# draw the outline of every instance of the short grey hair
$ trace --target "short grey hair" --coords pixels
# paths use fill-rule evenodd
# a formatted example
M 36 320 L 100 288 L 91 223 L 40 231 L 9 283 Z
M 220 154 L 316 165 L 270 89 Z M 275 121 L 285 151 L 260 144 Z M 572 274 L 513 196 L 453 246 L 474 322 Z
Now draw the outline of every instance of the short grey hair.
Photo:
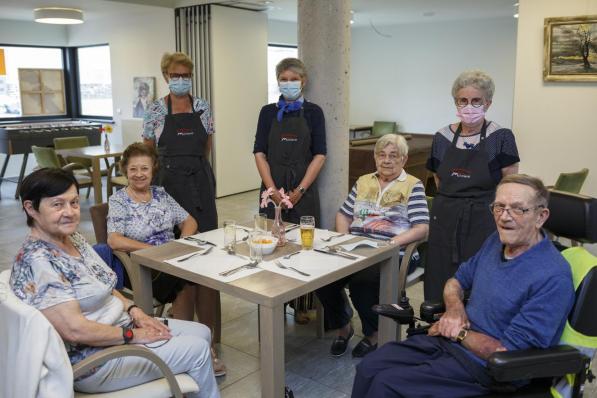
M 405 138 L 402 135 L 391 133 L 382 136 L 378 139 L 375 145 L 374 152 L 376 155 L 383 150 L 386 146 L 390 145 L 394 145 L 397 149 L 399 156 L 407 156 L 409 148 Z
M 452 88 L 452 95 L 455 100 L 458 92 L 458 91 L 466 87 L 473 87 L 483 92 L 483 94 L 486 100 L 491 101 L 495 90 L 495 85 L 492 78 L 486 73 L 480 70 L 468 70 L 461 73 L 454 82 Z
M 278 63 L 276 67 L 276 79 L 279 79 L 280 74 L 287 70 L 291 70 L 296 73 L 304 80 L 307 76 L 306 68 L 303 62 L 296 58 L 285 58 Z
M 549 192 L 540 179 L 526 174 L 511 174 L 502 178 L 497 187 L 499 188 L 500 186 L 505 184 L 512 183 L 528 186 L 532 188 L 535 192 L 535 196 L 534 200 L 536 206 L 547 208 L 548 204 L 549 196 Z

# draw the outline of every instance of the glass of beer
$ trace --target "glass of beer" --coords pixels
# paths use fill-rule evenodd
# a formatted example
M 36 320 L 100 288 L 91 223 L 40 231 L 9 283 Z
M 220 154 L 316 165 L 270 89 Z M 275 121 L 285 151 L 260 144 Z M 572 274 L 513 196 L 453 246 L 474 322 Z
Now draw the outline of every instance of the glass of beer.
M 236 225 L 235 221 L 231 220 L 226 220 L 228 221 L 224 221 L 224 248 L 230 253 L 235 253 L 236 247 Z
M 300 216 L 300 229 L 302 248 L 305 250 L 311 250 L 313 247 L 314 235 L 315 225 L 315 221 L 314 216 Z

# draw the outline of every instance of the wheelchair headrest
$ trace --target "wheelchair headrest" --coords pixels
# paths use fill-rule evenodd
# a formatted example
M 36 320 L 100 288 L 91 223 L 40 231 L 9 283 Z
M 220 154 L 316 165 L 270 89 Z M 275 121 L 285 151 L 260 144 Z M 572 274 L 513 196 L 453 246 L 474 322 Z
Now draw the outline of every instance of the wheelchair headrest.
M 543 227 L 555 235 L 585 243 L 593 243 L 597 242 L 597 199 L 583 195 L 554 190 L 550 190 L 549 202 L 550 216 Z

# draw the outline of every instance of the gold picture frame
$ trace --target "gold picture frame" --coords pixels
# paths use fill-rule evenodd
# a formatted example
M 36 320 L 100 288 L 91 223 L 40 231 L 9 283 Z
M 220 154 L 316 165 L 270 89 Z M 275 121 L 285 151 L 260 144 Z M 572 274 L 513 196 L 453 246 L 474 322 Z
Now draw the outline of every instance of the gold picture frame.
M 544 18 L 544 62 L 543 73 L 544 81 L 585 81 L 597 82 L 597 15 L 589 16 Z

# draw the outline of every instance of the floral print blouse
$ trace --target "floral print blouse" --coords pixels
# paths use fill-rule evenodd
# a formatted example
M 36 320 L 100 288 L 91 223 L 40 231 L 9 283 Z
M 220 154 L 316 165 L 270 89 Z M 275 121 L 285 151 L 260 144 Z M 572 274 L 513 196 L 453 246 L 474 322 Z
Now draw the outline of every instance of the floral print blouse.
M 10 281 L 10 285 L 15 295 L 28 304 L 38 309 L 42 310 L 71 301 L 77 300 L 83 315 L 89 320 L 109 325 L 120 326 L 131 325 L 131 320 L 124 310 L 123 302 L 112 294 L 117 279 L 115 274 L 94 251 L 81 234 L 75 233 L 69 237 L 72 243 L 79 253 L 79 257 L 71 256 L 52 243 L 30 236 L 23 243 L 13 263 Z M 65 342 L 66 347 L 70 360 L 73 365 L 103 348 Z
M 160 245 L 174 239 L 173 227 L 184 221 L 190 215 L 161 187 L 151 185 L 152 200 L 146 203 L 137 203 L 130 198 L 125 189 L 121 189 L 111 196 L 109 200 L 109 210 L 107 220 L 107 233 L 117 232 L 128 238 L 153 245 Z

